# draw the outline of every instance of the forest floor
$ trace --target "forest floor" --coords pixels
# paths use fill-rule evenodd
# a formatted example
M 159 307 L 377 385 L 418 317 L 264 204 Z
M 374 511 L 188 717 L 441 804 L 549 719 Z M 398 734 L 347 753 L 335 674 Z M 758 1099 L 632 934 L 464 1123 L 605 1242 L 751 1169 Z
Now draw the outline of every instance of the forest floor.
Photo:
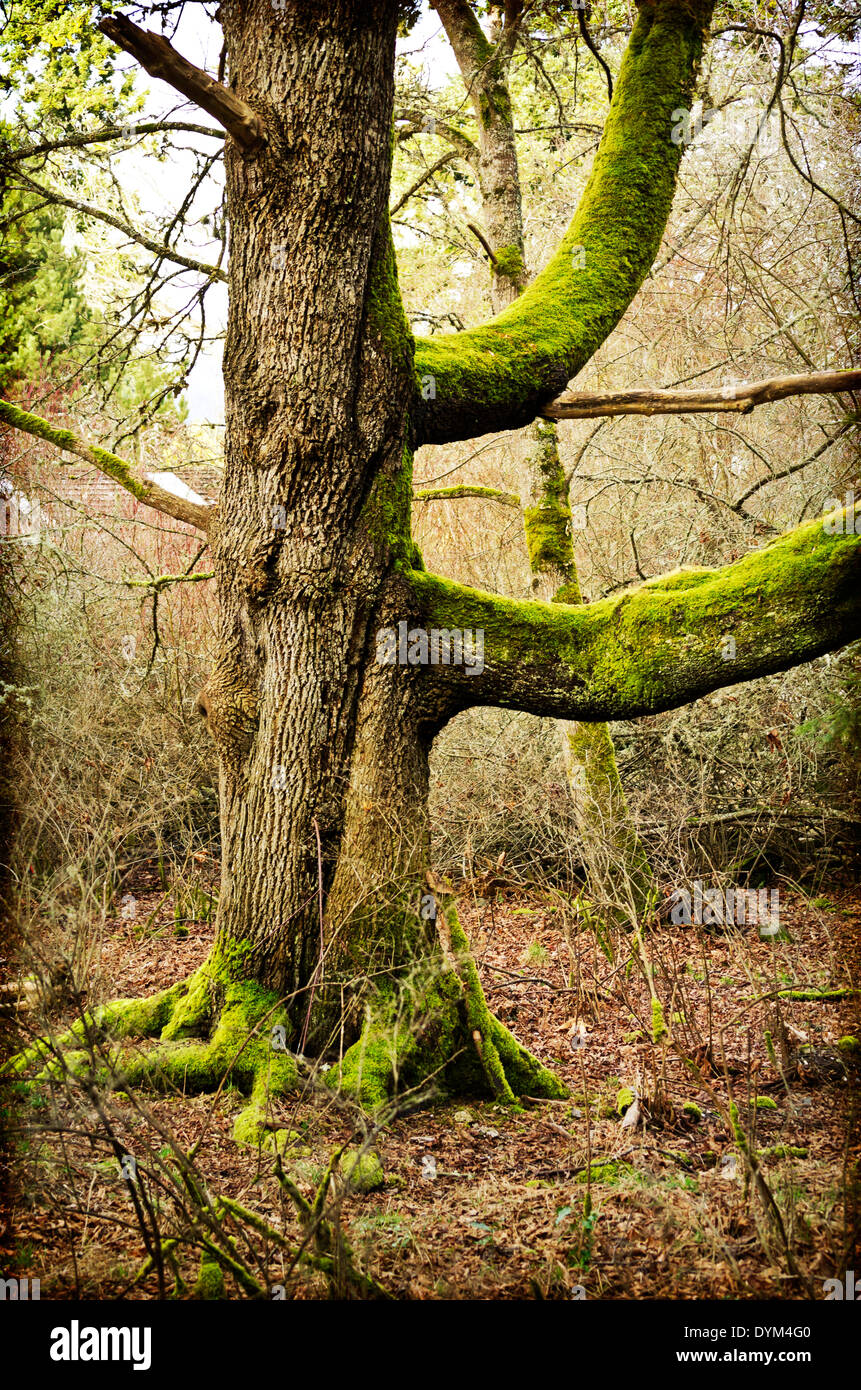
M 670 1036 L 653 1043 L 649 989 L 623 953 L 608 960 L 588 934 L 565 935 L 562 911 L 550 895 L 497 892 L 493 901 L 463 894 L 459 907 L 491 1006 L 522 1042 L 564 1079 L 571 1099 L 512 1110 L 478 1097 L 444 1100 L 400 1116 L 376 1139 L 386 1181 L 378 1190 L 344 1197 L 340 1218 L 359 1262 L 397 1299 L 823 1298 L 823 1280 L 860 1267 L 857 1240 L 861 1089 L 857 1055 L 837 1041 L 859 1035 L 857 998 L 764 1000 L 778 990 L 845 990 L 861 986 L 861 896 L 845 889 L 815 900 L 781 887 L 781 938 L 761 940 L 754 926 L 709 931 L 667 923 L 644 937 Z M 38 1095 L 18 1103 L 13 1224 L 0 1244 L 0 1269 L 41 1279 L 41 1298 L 158 1298 L 155 1274 L 132 1283 L 146 1253 L 117 1161 L 85 1097 L 82 1106 L 60 1093 L 42 1133 Z M 130 1152 L 157 1154 L 167 1131 L 186 1149 L 201 1141 L 196 1160 L 211 1193 L 231 1196 L 291 1235 L 297 1228 L 272 1172 L 272 1154 L 235 1145 L 230 1134 L 243 1097 L 227 1088 L 218 1095 L 113 1097 L 112 1108 Z M 213 928 L 197 921 L 178 936 L 153 867 L 130 886 L 137 899 L 136 921 L 109 920 L 92 955 L 89 1001 L 151 993 L 189 974 L 206 956 Z M 304 1100 L 275 1102 L 276 1115 L 297 1137 L 283 1164 L 308 1197 L 334 1149 L 350 1137 L 353 1122 L 322 1087 Z M 321 1275 L 284 1274 L 278 1252 L 260 1245 L 269 1283 L 286 1277 L 287 1297 L 326 1297 Z M 728 1122 L 728 1100 L 733 1097 L 764 1182 L 751 1182 Z M 776 1069 L 767 1052 L 766 1031 L 777 1037 L 782 1025 L 788 1049 Z M 619 1094 L 625 1087 L 638 1095 L 639 1121 L 626 1125 Z M 197 1271 L 179 1261 L 187 1287 Z M 227 1297 L 243 1296 L 228 1278 Z

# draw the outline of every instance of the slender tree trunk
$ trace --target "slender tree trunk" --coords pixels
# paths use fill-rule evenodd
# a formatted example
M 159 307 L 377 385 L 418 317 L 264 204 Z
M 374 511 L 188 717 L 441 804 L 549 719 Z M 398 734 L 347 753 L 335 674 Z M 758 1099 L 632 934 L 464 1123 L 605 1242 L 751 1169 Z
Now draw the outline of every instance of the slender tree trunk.
M 652 872 L 625 797 L 609 726 L 603 721 L 593 723 L 558 721 L 568 778 L 583 848 L 589 891 L 601 906 L 608 905 L 618 920 L 632 922 L 649 909 Z M 534 597 L 547 602 L 582 603 L 574 550 L 569 489 L 559 455 L 556 425 L 549 421 L 537 421 L 534 429 L 537 447 L 527 461 L 521 494 Z

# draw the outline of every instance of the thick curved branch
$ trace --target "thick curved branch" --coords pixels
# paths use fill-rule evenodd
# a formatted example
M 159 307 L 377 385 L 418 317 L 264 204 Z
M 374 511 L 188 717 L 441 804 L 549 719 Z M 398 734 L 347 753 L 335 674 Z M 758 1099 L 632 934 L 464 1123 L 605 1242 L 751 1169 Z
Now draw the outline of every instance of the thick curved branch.
M 214 502 L 202 505 L 174 495 L 145 475 L 141 476 L 124 460 L 110 452 L 87 442 L 69 430 L 58 427 L 38 416 L 25 411 L 4 400 L 0 400 L 0 421 L 23 432 L 45 440 L 61 450 L 73 454 L 91 464 L 116 482 L 140 502 L 166 515 L 207 532 L 217 511 Z
M 101 19 L 98 28 L 118 46 L 133 56 L 150 75 L 166 82 L 216 119 L 234 140 L 245 156 L 255 153 L 265 141 L 265 131 L 260 116 L 229 89 L 183 58 L 163 36 L 143 30 L 121 14 Z
M 861 504 L 852 512 L 836 512 L 791 532 L 725 568 L 680 570 L 590 605 L 520 602 L 460 586 L 423 571 L 410 573 L 411 596 L 405 618 L 431 633 L 464 632 L 463 647 L 472 652 L 472 666 L 439 665 L 423 668 L 421 676 L 437 694 L 443 718 L 474 705 L 494 705 L 540 715 L 588 722 L 634 718 L 681 706 L 715 690 L 789 668 L 861 638 L 861 536 L 850 528 L 861 525 Z
M 802 374 L 767 379 L 752 383 L 744 383 L 690 390 L 641 389 L 608 393 L 594 392 L 565 392 L 541 410 L 541 415 L 549 419 L 595 418 L 600 416 L 674 414 L 726 411 L 747 414 L 759 405 L 802 394 L 826 394 L 861 390 L 861 370 L 848 369 L 837 371 Z
M 478 329 L 416 341 L 416 368 L 419 382 L 434 379 L 435 393 L 417 390 L 412 419 L 417 443 L 450 442 L 528 423 L 579 372 L 619 321 L 654 262 L 672 204 L 682 147 L 672 141 L 673 113 L 680 107 L 688 108 L 713 0 L 644 0 L 620 69 L 613 100 L 590 177 L 572 222 L 551 262 L 507 309 Z

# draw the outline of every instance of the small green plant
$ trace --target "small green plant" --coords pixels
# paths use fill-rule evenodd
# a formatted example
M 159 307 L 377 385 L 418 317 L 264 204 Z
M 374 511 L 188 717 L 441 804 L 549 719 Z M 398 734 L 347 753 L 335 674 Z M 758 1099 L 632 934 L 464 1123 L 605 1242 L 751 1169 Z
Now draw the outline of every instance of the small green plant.
M 536 939 L 529 943 L 522 957 L 523 963 L 532 966 L 543 966 L 549 961 L 549 955 L 547 950 L 541 942 Z

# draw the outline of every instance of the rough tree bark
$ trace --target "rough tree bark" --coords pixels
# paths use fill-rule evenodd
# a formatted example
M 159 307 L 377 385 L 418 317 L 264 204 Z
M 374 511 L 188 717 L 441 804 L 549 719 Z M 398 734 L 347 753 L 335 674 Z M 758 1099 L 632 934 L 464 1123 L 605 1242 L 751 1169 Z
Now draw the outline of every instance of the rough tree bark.
M 798 664 L 861 633 L 858 536 L 811 523 L 723 571 L 684 571 L 590 606 L 511 601 L 467 589 L 426 573 L 410 535 L 411 450 L 416 444 L 527 424 L 580 368 L 616 323 L 654 260 L 671 202 L 680 153 L 670 138 L 672 110 L 689 104 L 710 0 L 642 0 L 584 200 L 555 258 L 514 303 L 481 329 L 413 344 L 401 308 L 388 217 L 397 0 L 224 0 L 221 7 L 232 93 L 260 116 L 267 138 L 253 153 L 225 140 L 231 241 L 229 326 L 224 361 L 227 429 L 224 496 L 202 519 L 212 537 L 221 615 L 220 653 L 202 701 L 221 761 L 223 873 L 215 949 L 198 973 L 153 999 L 104 1006 L 95 1021 L 114 1035 L 161 1035 L 156 1049 L 120 1054 L 127 1077 L 205 1087 L 229 1074 L 252 1094 L 235 1132 L 242 1140 L 259 1137 L 267 1096 L 296 1081 L 296 1050 L 347 1049 L 331 1076 L 372 1105 L 435 1074 L 454 1086 L 482 1084 L 500 1097 L 561 1094 L 561 1087 L 489 1013 L 448 891 L 428 877 L 427 759 L 434 736 L 454 713 L 473 704 L 496 704 L 567 719 L 627 718 L 685 703 L 712 689 Z M 484 630 L 484 668 L 428 662 L 423 644 L 429 630 Z M 406 624 L 406 660 L 381 659 L 380 634 Z M 571 273 L 573 244 L 587 245 L 587 269 Z M 736 636 L 736 663 L 719 659 L 724 633 Z M 283 1025 L 288 1052 L 269 1044 L 273 1024 Z M 420 390 L 427 373 L 436 378 L 435 398 Z

